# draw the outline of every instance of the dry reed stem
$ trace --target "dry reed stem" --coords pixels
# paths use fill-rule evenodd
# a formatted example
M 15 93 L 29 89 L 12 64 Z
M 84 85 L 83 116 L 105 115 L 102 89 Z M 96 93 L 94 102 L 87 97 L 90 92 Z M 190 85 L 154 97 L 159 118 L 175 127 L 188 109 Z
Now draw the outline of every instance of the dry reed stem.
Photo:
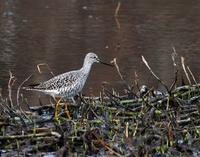
M 169 89 L 170 93 L 172 90 L 175 86 L 178 79 L 177 80 L 178 76 L 178 70 L 176 70 L 174 76 L 175 74 L 175 78 Z
M 186 69 L 185 66 L 185 58 L 183 57 L 181 57 L 181 61 L 182 67 L 186 76 L 187 79 L 190 85 L 191 85 L 191 81 L 188 74 Z
M 153 71 L 144 57 L 142 55 L 142 60 L 149 70 L 152 75 L 165 87 L 169 94 L 169 89 L 168 88 L 163 82 Z
M 192 72 L 189 67 L 188 65 L 187 68 L 189 72 L 192 77 L 192 78 L 196 85 L 197 84 L 198 84 Z
M 132 90 L 131 89 L 129 85 L 124 78 L 121 73 L 119 67 L 117 63 L 117 59 L 115 58 L 111 61 L 112 65 L 113 63 L 114 65 L 117 70 L 118 74 L 123 82 L 124 82 L 127 87 L 128 90 Z
M 19 107 L 20 111 L 22 111 L 21 107 L 19 103 L 19 96 L 21 88 L 25 82 L 27 82 L 32 76 L 32 74 L 26 78 L 19 86 L 17 90 L 17 106 Z
M 123 80 L 124 82 L 124 79 L 119 69 L 119 67 L 117 63 L 117 59 L 115 58 L 110 62 L 113 63 L 116 68 L 119 75 L 122 81 Z
M 14 83 L 16 80 L 11 71 L 9 71 L 9 76 L 8 87 L 9 99 L 11 107 L 12 109 L 13 107 L 12 94 L 12 87 Z
M 178 55 L 174 46 L 172 47 L 173 51 L 171 55 L 173 63 L 174 69 L 174 80 L 169 89 L 170 93 L 175 86 L 177 81 L 178 75 L 178 70 L 177 65 L 178 65 L 177 61 L 177 57 Z
M 171 48 L 173 49 L 173 53 L 171 55 L 174 67 L 178 66 L 177 65 L 176 60 L 178 55 L 174 46 Z

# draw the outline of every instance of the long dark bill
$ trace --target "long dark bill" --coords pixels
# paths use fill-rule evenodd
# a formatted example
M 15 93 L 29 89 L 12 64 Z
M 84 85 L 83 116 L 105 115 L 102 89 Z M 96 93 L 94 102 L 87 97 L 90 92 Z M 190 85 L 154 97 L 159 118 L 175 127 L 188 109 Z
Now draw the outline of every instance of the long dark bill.
M 99 59 L 99 63 L 109 66 L 114 67 L 114 65 L 109 63 L 104 62 L 100 60 Z

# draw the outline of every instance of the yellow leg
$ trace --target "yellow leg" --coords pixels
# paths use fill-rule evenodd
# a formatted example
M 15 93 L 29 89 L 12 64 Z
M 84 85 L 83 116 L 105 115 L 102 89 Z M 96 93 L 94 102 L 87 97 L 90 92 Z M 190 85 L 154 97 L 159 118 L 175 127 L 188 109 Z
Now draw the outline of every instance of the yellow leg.
M 59 110 L 59 106 L 62 99 L 61 97 L 56 103 L 55 108 L 54 119 L 57 120 L 58 120 L 58 114 L 60 111 Z
M 68 105 L 69 104 L 65 103 L 65 112 L 68 119 L 71 119 L 70 113 L 68 109 Z

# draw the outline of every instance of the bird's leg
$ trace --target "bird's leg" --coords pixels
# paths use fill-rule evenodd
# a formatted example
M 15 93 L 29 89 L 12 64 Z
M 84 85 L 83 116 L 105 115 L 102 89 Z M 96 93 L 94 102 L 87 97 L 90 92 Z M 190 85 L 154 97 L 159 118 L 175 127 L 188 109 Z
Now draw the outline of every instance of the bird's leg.
M 75 97 L 71 97 L 71 99 L 74 105 L 75 103 L 76 105 L 76 102 L 74 98 Z
M 55 109 L 54 118 L 54 119 L 58 120 L 58 111 L 59 113 L 58 109 L 59 111 L 59 106 L 62 99 L 62 98 L 56 100 L 55 98 L 56 102 Z
M 65 106 L 64 110 L 66 114 L 67 118 L 67 119 L 71 119 L 70 113 L 68 109 L 68 104 L 69 103 L 65 102 Z

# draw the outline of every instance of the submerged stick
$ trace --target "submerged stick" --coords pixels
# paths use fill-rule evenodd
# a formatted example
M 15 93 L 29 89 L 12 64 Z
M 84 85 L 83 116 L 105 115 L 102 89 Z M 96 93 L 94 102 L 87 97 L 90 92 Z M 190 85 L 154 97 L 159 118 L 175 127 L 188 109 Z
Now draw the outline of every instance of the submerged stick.
M 117 16 L 115 16 L 115 21 L 117 25 L 117 27 L 120 31 L 121 26 Z
M 121 3 L 122 2 L 118 1 L 117 7 L 116 7 L 114 16 L 116 16 L 114 17 L 118 16 L 119 11 L 121 4 Z
M 41 63 L 37 65 L 38 72 L 41 74 L 42 74 L 41 68 L 39 67 L 43 66 L 46 66 L 48 70 L 51 74 L 53 76 L 55 76 L 53 72 L 47 63 Z
M 117 25 L 117 27 L 120 31 L 120 23 L 117 16 L 118 16 L 119 11 L 121 4 L 120 0 L 119 2 L 118 0 L 117 8 L 116 6 L 114 17 L 115 17 L 115 21 Z

